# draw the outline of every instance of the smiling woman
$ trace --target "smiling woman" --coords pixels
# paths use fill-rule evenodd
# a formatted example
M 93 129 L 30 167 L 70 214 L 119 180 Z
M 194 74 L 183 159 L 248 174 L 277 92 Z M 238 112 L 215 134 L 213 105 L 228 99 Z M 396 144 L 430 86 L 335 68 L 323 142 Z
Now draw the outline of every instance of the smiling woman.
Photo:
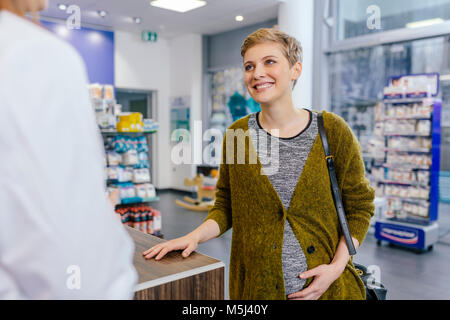
M 235 121 L 224 136 L 221 162 L 215 202 L 203 224 L 187 235 L 153 247 L 142 253 L 147 258 L 160 259 L 172 250 L 183 250 L 183 256 L 187 257 L 199 244 L 221 235 L 233 227 L 233 232 L 229 274 L 230 299 L 365 299 L 365 288 L 354 267 L 341 232 L 331 192 L 327 166 L 318 130 L 318 113 L 294 106 L 291 93 L 302 72 L 302 48 L 298 40 L 277 29 L 260 29 L 247 37 L 242 46 L 244 82 L 251 97 L 261 105 L 261 111 Z M 331 113 L 323 112 L 323 119 L 331 150 L 336 159 L 335 164 L 344 203 L 347 220 L 356 248 L 363 241 L 368 230 L 370 218 L 374 213 L 374 192 L 366 178 L 359 143 L 343 119 Z M 238 132 L 245 132 L 250 141 L 244 152 L 250 163 L 241 164 L 234 147 Z M 259 161 L 255 164 L 252 160 L 256 155 Z

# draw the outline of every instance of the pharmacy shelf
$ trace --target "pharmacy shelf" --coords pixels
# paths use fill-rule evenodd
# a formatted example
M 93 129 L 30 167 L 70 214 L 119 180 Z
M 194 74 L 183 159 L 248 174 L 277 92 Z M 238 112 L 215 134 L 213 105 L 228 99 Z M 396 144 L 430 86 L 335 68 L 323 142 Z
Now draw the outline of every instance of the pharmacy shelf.
M 400 196 L 388 195 L 383 196 L 387 199 L 393 199 L 400 200 L 408 202 L 420 203 L 421 202 L 429 202 L 429 199 L 417 197 L 408 197 Z
M 421 115 L 408 115 L 410 116 L 404 115 L 406 116 L 389 116 L 377 121 L 378 122 L 382 122 L 390 120 L 431 120 L 431 116 Z
M 410 182 L 401 181 L 391 180 L 378 180 L 379 183 L 386 184 L 402 185 L 409 186 L 416 186 L 425 187 L 429 187 L 429 185 L 428 183 Z
M 421 165 L 400 164 L 393 164 L 385 163 L 381 165 L 382 167 L 390 169 L 399 169 L 411 171 L 418 170 L 430 171 L 430 166 L 424 166 L 426 165 L 419 166 Z
M 390 152 L 402 152 L 409 153 L 407 152 L 416 153 L 431 153 L 432 149 L 430 148 L 400 148 L 388 147 L 383 149 L 385 150 L 383 151 Z
M 425 100 L 429 100 L 433 98 L 422 97 L 418 97 L 416 98 L 395 98 L 391 99 L 387 98 L 383 99 L 383 102 L 386 104 L 405 104 L 422 102 Z
M 385 115 L 382 117 L 383 121 L 396 120 L 431 120 L 431 125 L 430 132 L 425 133 L 396 131 L 383 133 L 386 145 L 390 142 L 389 137 L 397 136 L 416 137 L 427 137 L 431 138 L 432 148 L 410 148 L 401 146 L 397 147 L 384 147 L 385 157 L 388 152 L 412 154 L 428 154 L 431 158 L 431 165 L 397 164 L 386 163 L 386 158 L 383 164 L 374 165 L 374 167 L 385 168 L 386 172 L 385 179 L 376 179 L 375 182 L 380 185 L 384 185 L 412 187 L 426 187 L 430 189 L 427 197 L 406 197 L 390 195 L 385 195 L 385 199 L 391 199 L 400 200 L 403 202 L 422 204 L 427 203 L 429 208 L 427 217 L 418 217 L 421 223 L 425 221 L 430 224 L 437 220 L 438 212 L 437 208 L 439 199 L 439 186 L 438 181 L 440 166 L 440 151 L 441 131 L 440 127 L 442 102 L 438 99 L 420 98 L 409 98 L 405 99 L 384 99 L 383 101 L 388 109 L 396 106 L 392 104 L 405 105 L 413 103 L 423 103 L 432 106 L 432 110 L 430 115 L 426 114 L 415 115 L 393 116 Z M 387 173 L 389 169 L 394 170 L 407 170 L 412 171 L 425 170 L 430 172 L 430 179 L 428 183 L 399 181 L 386 179 L 388 177 Z M 412 222 L 416 217 L 412 219 L 404 219 L 403 217 L 395 220 Z M 408 217 L 413 214 L 408 212 Z
M 409 132 L 384 132 L 383 135 L 386 136 L 409 136 L 416 137 L 414 136 L 423 137 L 429 137 L 432 135 L 428 133 Z
M 105 135 L 133 135 L 131 136 L 137 135 L 148 134 L 152 134 L 157 133 L 158 130 L 143 131 L 135 132 L 119 132 L 115 130 L 107 130 L 103 129 L 102 131 L 101 129 L 101 133 Z
M 412 213 L 408 213 L 409 215 L 405 218 L 390 217 L 387 221 L 401 222 L 401 223 L 405 222 L 411 224 L 428 225 L 429 223 L 429 217 L 424 217 L 416 215 L 415 215 Z
M 158 132 L 158 130 L 145 131 L 135 132 L 119 132 L 116 130 L 107 130 L 103 129 L 101 132 L 103 137 L 112 136 L 117 136 L 119 135 L 135 137 L 141 136 L 145 136 L 148 146 L 149 146 L 147 154 L 148 154 L 149 167 L 150 175 L 152 177 L 154 176 L 153 167 L 152 154 L 153 146 L 151 140 L 151 135 Z M 159 201 L 160 197 L 157 196 L 150 198 L 134 197 L 121 199 L 119 206 L 124 205 L 128 205 L 148 203 L 155 202 Z M 151 181 L 142 182 L 124 181 L 120 182 L 116 180 L 107 179 L 107 186 L 119 186 L 125 183 L 139 184 L 146 183 L 151 183 Z M 120 167 L 134 167 L 134 165 L 117 165 Z
M 127 198 L 121 200 L 121 204 L 123 205 L 132 204 L 144 203 L 155 202 L 159 201 L 160 198 L 157 196 L 150 198 L 143 198 L 139 197 Z

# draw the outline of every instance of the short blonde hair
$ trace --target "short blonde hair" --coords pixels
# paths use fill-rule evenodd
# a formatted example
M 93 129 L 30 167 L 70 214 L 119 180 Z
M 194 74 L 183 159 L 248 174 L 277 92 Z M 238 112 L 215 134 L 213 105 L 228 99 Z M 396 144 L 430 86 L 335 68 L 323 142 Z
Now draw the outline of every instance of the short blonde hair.
M 280 44 L 283 53 L 287 59 L 291 68 L 293 66 L 298 62 L 303 63 L 303 51 L 301 43 L 295 38 L 280 30 L 276 28 L 261 28 L 249 35 L 244 41 L 241 47 L 241 56 L 244 57 L 245 53 L 252 47 L 257 44 L 270 41 Z M 293 87 L 297 82 L 295 79 Z

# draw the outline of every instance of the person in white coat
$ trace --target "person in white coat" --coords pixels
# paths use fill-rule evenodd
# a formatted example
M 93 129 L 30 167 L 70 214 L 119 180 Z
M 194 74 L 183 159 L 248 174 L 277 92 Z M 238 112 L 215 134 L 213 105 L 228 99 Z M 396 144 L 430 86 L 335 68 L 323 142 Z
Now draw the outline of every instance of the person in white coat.
M 25 12 L 43 9 L 46 5 L 46 0 L 0 0 L 0 299 L 132 299 L 137 275 L 132 263 L 134 246 L 126 230 L 116 217 L 106 194 L 104 182 L 104 152 L 87 89 L 87 76 L 84 64 L 78 53 L 70 46 L 24 16 Z

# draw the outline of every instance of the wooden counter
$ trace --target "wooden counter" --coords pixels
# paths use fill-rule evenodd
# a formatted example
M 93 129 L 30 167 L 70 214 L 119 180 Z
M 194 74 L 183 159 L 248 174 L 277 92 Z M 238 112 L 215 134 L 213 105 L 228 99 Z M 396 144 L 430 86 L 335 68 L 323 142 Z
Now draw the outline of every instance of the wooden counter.
M 153 259 L 149 260 L 144 259 L 142 252 L 157 244 L 166 241 L 159 238 L 138 231 L 127 226 L 127 230 L 134 241 L 135 246 L 134 261 L 134 265 L 138 274 L 138 282 L 135 289 L 135 299 L 142 300 L 195 300 L 199 299 L 204 300 L 224 300 L 224 277 L 225 267 L 224 263 L 211 257 L 194 252 L 187 258 L 183 258 L 180 251 L 174 251 L 169 253 L 162 259 L 158 261 Z

